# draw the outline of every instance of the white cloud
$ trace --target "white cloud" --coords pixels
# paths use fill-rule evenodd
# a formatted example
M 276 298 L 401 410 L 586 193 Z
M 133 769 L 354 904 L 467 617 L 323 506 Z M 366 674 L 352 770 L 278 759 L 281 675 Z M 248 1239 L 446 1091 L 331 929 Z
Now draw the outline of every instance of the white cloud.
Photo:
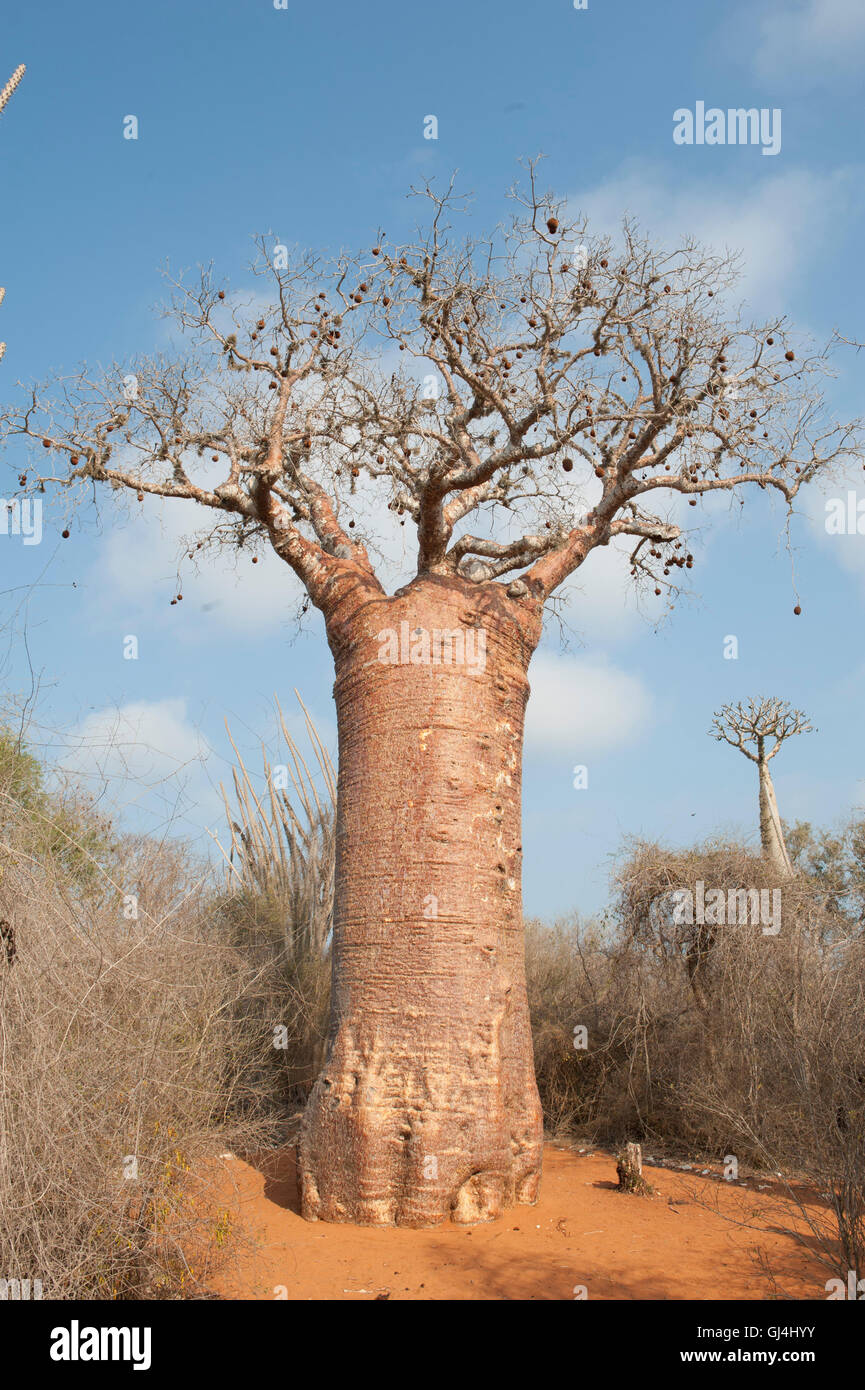
M 865 47 L 865 7 L 860 0 L 800 0 L 792 6 L 789 0 L 772 5 L 759 21 L 759 37 L 753 49 L 753 65 L 763 77 L 788 77 L 792 74 L 814 78 L 824 69 L 850 69 L 860 65 Z
M 185 698 L 136 701 L 91 712 L 64 736 L 66 749 L 55 764 L 59 782 L 67 779 L 124 828 L 159 835 L 167 832 L 193 842 L 219 862 L 212 837 L 227 844 L 226 813 L 220 783 L 233 803 L 232 769 L 237 757 L 222 730 L 211 744 L 190 718 Z M 257 789 L 266 794 L 262 754 L 263 748 L 271 768 L 282 763 L 292 767 L 274 705 L 256 712 L 255 725 L 227 717 L 237 749 Z M 320 798 L 327 799 L 326 782 L 302 712 L 286 706 L 283 710 L 286 731 L 307 764 Z M 313 724 L 336 770 L 336 729 L 332 715 L 309 710 Z
M 627 163 L 595 188 L 575 193 L 569 199 L 572 209 L 588 215 L 590 232 L 616 236 L 626 211 L 649 233 L 673 247 L 689 234 L 716 250 L 737 250 L 742 252 L 742 278 L 738 287 L 741 296 L 763 307 L 777 311 L 782 293 L 796 276 L 812 267 L 815 250 L 843 219 L 855 182 L 852 170 L 818 173 L 799 169 L 768 176 L 759 168 L 749 188 L 743 166 L 735 183 L 708 174 L 697 181 L 674 180 L 672 170 Z M 707 148 L 707 157 L 716 152 Z
M 586 641 L 617 640 L 628 636 L 642 621 L 633 581 L 630 577 L 626 549 L 621 545 L 612 545 L 595 549 L 574 575 L 561 587 L 566 609 L 563 615 L 568 626 Z
M 630 743 L 643 731 L 650 717 L 652 702 L 650 693 L 639 678 L 602 660 L 555 656 L 543 651 L 536 654 L 529 671 L 531 690 L 526 719 L 526 747 L 528 752 L 543 756 L 573 757 L 579 763 L 585 755 Z
M 843 570 L 857 578 L 865 595 L 865 492 L 856 477 L 850 476 L 814 489 L 805 496 L 800 508 L 820 549 L 835 560 Z M 832 526 L 833 530 L 827 530 L 827 520 Z
M 185 699 L 170 698 L 156 701 L 139 701 L 91 712 L 66 735 L 67 750 L 58 761 L 58 770 L 86 787 L 89 793 L 116 811 L 128 811 L 134 807 L 161 823 L 173 817 L 187 815 L 194 805 L 213 814 L 219 801 L 207 778 L 205 766 L 210 750 L 199 730 L 189 721 Z
M 193 502 L 174 500 L 165 503 L 145 501 L 138 516 L 114 519 L 96 557 L 91 582 L 103 594 L 103 601 L 115 610 L 122 605 L 131 615 L 144 603 L 168 604 L 181 583 L 185 609 L 212 619 L 221 627 L 246 632 L 272 631 L 289 617 L 301 595 L 300 585 L 290 568 L 269 549 L 260 552 L 258 564 L 251 564 L 252 552 L 198 551 L 194 562 L 189 560 L 185 541 L 212 526 L 212 517 Z

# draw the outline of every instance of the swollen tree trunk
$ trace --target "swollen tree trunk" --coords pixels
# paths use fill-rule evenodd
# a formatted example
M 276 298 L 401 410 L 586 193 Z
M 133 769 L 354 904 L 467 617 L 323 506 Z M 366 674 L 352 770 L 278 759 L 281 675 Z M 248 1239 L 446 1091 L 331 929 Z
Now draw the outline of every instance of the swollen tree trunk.
M 327 1057 L 304 1116 L 299 1153 L 303 1216 L 310 1220 L 412 1226 L 491 1220 L 512 1203 L 533 1203 L 538 1196 L 543 1123 L 535 1080 L 525 980 L 521 891 L 521 759 L 528 664 L 541 630 L 537 608 L 508 598 L 502 585 L 481 589 L 464 581 L 427 575 L 390 598 L 378 593 L 348 594 L 325 616 L 335 661 L 339 746 L 332 1011 Z
M 759 804 L 761 843 L 763 854 L 781 875 L 791 875 L 793 871 L 792 866 L 786 847 L 773 785 L 766 758 L 758 758 L 759 785 Z

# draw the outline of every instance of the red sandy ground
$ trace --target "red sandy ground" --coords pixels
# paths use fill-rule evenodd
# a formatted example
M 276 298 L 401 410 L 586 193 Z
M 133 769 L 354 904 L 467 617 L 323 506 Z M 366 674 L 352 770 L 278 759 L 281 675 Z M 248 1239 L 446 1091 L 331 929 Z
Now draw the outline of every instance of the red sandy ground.
M 517 1207 L 496 1222 L 467 1228 L 449 1225 L 429 1230 L 378 1229 L 305 1222 L 298 1213 L 293 1149 L 278 1150 L 249 1161 L 223 1156 L 216 1186 L 218 1204 L 232 1213 L 234 1255 L 210 1278 L 211 1291 L 225 1299 L 374 1300 L 572 1300 L 580 1284 L 590 1299 L 648 1300 L 659 1299 L 766 1299 L 780 1294 L 801 1299 L 826 1299 L 825 1282 L 830 1275 L 788 1232 L 795 1221 L 779 1187 L 760 1192 L 755 1181 L 745 1186 L 644 1164 L 644 1175 L 656 1190 L 654 1197 L 629 1196 L 616 1190 L 615 1158 L 600 1152 L 584 1154 L 548 1143 L 540 1199 L 536 1207 Z M 733 1223 L 748 1219 L 751 1229 Z

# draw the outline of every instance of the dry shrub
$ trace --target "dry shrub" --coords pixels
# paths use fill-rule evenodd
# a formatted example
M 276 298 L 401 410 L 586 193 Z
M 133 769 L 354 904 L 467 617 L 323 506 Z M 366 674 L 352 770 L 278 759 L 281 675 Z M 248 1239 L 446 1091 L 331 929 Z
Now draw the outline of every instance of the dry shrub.
M 764 859 L 734 844 L 714 842 L 691 851 L 671 852 L 654 845 L 636 844 L 619 870 L 616 914 L 623 940 L 631 941 L 652 958 L 659 970 L 671 966 L 686 1026 L 689 1045 L 672 1087 L 682 1108 L 678 1127 L 683 1139 L 716 1149 L 729 1138 L 729 1120 L 717 1123 L 718 1106 L 707 1104 L 710 1093 L 733 1101 L 752 1139 L 743 1157 L 758 1163 L 764 1145 L 793 1159 L 799 1139 L 801 1087 L 791 1073 L 792 1058 L 805 1055 L 818 1031 L 823 1038 L 834 1035 L 833 1049 L 844 1051 L 851 1027 L 841 995 L 858 987 L 850 955 L 838 951 L 848 939 L 847 921 L 832 910 L 820 885 L 803 873 L 779 879 Z M 712 889 L 720 891 L 727 906 L 751 890 L 763 893 L 765 906 L 771 906 L 770 894 L 777 892 L 780 917 L 717 924 L 677 922 L 671 907 L 670 890 L 695 887 L 701 881 L 707 900 Z M 655 1079 L 670 1085 L 669 1065 L 655 1070 Z
M 312 769 L 281 721 L 285 751 L 255 778 L 237 754 L 227 883 L 218 889 L 177 843 L 112 835 L 109 827 L 73 800 L 46 799 L 35 762 L 0 736 L 0 1047 L 0 1278 L 41 1279 L 47 1294 L 60 1297 L 193 1296 L 206 1288 L 206 1252 L 225 1245 L 230 1224 L 201 1184 L 216 1144 L 249 1150 L 283 1134 L 287 1105 L 304 1101 L 323 1062 L 328 1017 L 334 844 L 334 772 L 311 723 Z M 814 1248 L 834 1274 L 865 1274 L 865 955 L 862 823 L 833 836 L 798 826 L 789 838 L 799 872 L 779 883 L 761 857 L 733 842 L 713 841 L 684 852 L 636 841 L 627 846 L 616 869 L 614 905 L 602 920 L 526 924 L 526 964 L 538 1083 L 548 1129 L 618 1146 L 637 1139 L 669 1152 L 723 1158 L 804 1177 L 827 1195 L 824 1210 L 801 1209 Z M 781 891 L 780 932 L 764 933 L 762 921 L 719 925 L 679 920 L 670 894 L 698 883 L 724 894 Z M 137 919 L 124 915 L 125 893 L 137 896 Z M 137 1158 L 138 1179 L 123 1178 L 127 1158 Z
M 626 1137 L 634 1126 L 635 1104 L 630 1075 L 638 1043 L 639 1023 L 642 1016 L 640 971 L 633 952 L 618 953 L 616 938 L 596 922 L 585 922 L 577 917 L 549 927 L 534 919 L 526 922 L 526 971 L 534 1044 L 535 1069 L 547 1131 L 559 1135 L 584 1131 L 616 1143 Z M 576 1029 L 585 1029 L 585 1047 L 582 1040 Z
M 250 976 L 243 954 L 218 938 L 208 882 L 180 850 L 141 839 L 106 843 L 104 825 L 65 819 L 63 831 L 78 856 L 47 849 L 39 811 L 7 796 L 0 805 L 0 914 L 15 945 L 0 956 L 0 1279 L 41 1280 L 45 1298 L 189 1297 L 203 1292 L 207 1268 L 188 1259 L 188 1250 L 209 1251 L 224 1243 L 225 1223 L 207 1200 L 200 1179 L 217 1148 L 255 1141 L 255 1128 L 238 1120 L 248 1079 L 247 1040 L 230 1025 L 232 1004 Z M 99 829 L 103 864 L 85 847 Z M 136 919 L 127 894 L 139 894 Z M 199 1175 L 196 1196 L 186 1175 Z M 94 872 L 81 872 L 81 858 Z
M 670 1153 L 721 1159 L 733 1154 L 741 1165 L 793 1175 L 827 1195 L 823 1214 L 801 1207 L 812 1244 L 834 1275 L 862 1277 L 865 1254 L 865 943 L 860 920 L 862 883 L 848 854 L 841 880 L 837 864 L 822 862 L 819 875 L 803 870 L 780 881 L 764 860 L 736 843 L 715 841 L 684 852 L 640 842 L 630 844 L 616 871 L 616 901 L 603 923 L 527 924 L 527 970 L 535 1039 L 536 1070 L 547 1126 L 617 1146 L 627 1139 L 647 1141 Z M 700 881 L 708 904 L 715 889 L 738 911 L 734 922 L 688 922 L 674 890 L 695 890 Z M 749 891 L 780 894 L 780 921 L 773 920 L 773 898 L 763 899 L 766 917 L 751 918 L 760 901 L 742 896 Z M 587 1028 L 587 1049 L 574 1048 L 574 1028 Z M 841 849 L 862 839 L 854 832 L 835 839 Z M 747 922 L 737 915 L 745 905 L 749 909 Z

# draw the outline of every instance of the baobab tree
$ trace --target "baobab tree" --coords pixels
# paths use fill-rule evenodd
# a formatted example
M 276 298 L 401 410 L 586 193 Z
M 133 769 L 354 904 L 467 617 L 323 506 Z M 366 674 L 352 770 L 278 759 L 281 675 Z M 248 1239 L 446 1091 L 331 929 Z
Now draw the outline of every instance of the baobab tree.
M 0 91 L 0 112 L 1 114 L 21 80 L 26 70 L 25 65 L 21 64 L 15 69 L 10 78 Z M 5 354 L 6 346 L 5 342 L 0 341 L 0 361 Z M 5 297 L 5 287 L 0 285 L 0 305 Z
M 784 876 L 792 875 L 793 869 L 785 841 L 769 765 L 785 741 L 793 736 L 812 731 L 812 727 L 804 713 L 777 697 L 759 699 L 725 705 L 714 716 L 710 733 L 718 740 L 726 741 L 757 765 L 759 780 L 759 819 L 762 851 L 767 860 Z
M 174 280 L 172 311 L 184 336 L 178 353 L 30 389 L 24 406 L 6 415 L 7 434 L 30 440 L 26 488 L 99 489 L 194 501 L 211 519 L 194 545 L 270 546 L 299 579 L 322 617 L 334 662 L 339 751 L 331 1025 L 326 1061 L 307 1106 L 299 1149 L 303 1212 L 308 1219 L 411 1226 L 492 1219 L 510 1204 L 536 1201 L 541 1171 L 542 1129 L 525 988 L 521 894 L 521 754 L 530 662 L 550 599 L 598 547 L 624 545 L 635 584 L 673 597 L 677 575 L 694 564 L 684 536 L 689 507 L 718 492 L 742 498 L 750 487 L 777 496 L 788 514 L 801 487 L 855 448 L 855 426 L 828 420 L 820 392 L 825 356 L 794 357 L 784 319 L 756 327 L 721 309 L 736 263 L 686 242 L 672 250 L 657 248 L 631 223 L 615 241 L 595 236 L 536 186 L 533 166 L 511 223 L 486 240 L 460 240 L 447 220 L 462 210 L 453 192 L 426 191 L 428 215 L 410 244 L 392 246 L 382 232 L 366 253 L 329 261 L 260 242 L 254 299 L 227 292 L 211 269 Z M 390 525 L 390 538 L 417 532 L 413 575 L 389 594 L 370 553 Z

